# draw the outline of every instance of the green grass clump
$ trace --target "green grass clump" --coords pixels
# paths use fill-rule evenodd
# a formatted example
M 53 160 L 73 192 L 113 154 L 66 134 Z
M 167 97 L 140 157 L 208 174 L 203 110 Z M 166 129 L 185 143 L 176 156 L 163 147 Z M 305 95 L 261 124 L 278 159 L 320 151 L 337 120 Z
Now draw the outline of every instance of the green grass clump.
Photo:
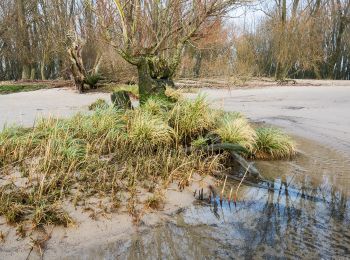
M 208 144 L 209 139 L 201 136 L 191 142 L 191 146 L 199 148 L 198 147 L 204 146 Z
M 209 131 L 215 127 L 215 115 L 214 111 L 209 108 L 209 105 L 203 96 L 199 96 L 193 101 L 186 100 L 176 103 L 170 114 L 169 120 L 170 124 L 174 129 L 177 135 L 180 140 L 187 140 L 195 139 L 199 136 L 204 135 Z
M 153 147 L 161 145 L 170 145 L 174 140 L 174 132 L 172 128 L 164 121 L 161 118 L 151 114 L 146 111 L 137 110 L 133 115 L 128 126 L 128 137 L 132 143 L 138 146 L 148 146 Z
M 254 129 L 250 126 L 248 120 L 240 117 L 232 119 L 231 116 L 226 116 L 221 122 L 218 127 L 214 132 L 221 138 L 222 142 L 229 143 L 238 144 L 251 151 L 254 147 L 256 134 Z
M 153 115 L 165 116 L 165 115 L 169 110 L 169 109 L 173 107 L 173 104 L 167 100 L 163 99 L 165 98 L 157 97 L 150 97 L 145 103 L 142 107 L 142 110 L 149 113 Z
M 175 89 L 170 87 L 166 87 L 165 95 L 175 101 L 178 101 L 183 100 L 183 94 L 182 90 L 178 89 L 178 90 Z
M 282 132 L 269 128 L 259 128 L 256 132 L 242 115 L 235 113 L 227 113 L 210 108 L 204 97 L 200 96 L 193 101 L 181 100 L 175 103 L 155 97 L 150 98 L 143 106 L 133 110 L 118 109 L 111 107 L 97 106 L 94 110 L 86 114 L 78 114 L 69 119 L 61 119 L 51 118 L 38 120 L 32 128 L 6 127 L 0 134 L 0 177 L 5 180 L 0 185 L 0 215 L 5 217 L 9 223 L 18 223 L 29 221 L 35 226 L 50 224 L 67 225 L 73 221 L 63 207 L 68 201 L 74 201 L 74 205 L 83 204 L 90 198 L 108 198 L 109 202 L 103 202 L 104 213 L 113 212 L 116 204 L 128 203 L 127 208 L 132 216 L 137 220 L 137 188 L 150 190 L 177 180 L 180 188 L 187 183 L 192 173 L 196 172 L 201 175 L 210 175 L 224 170 L 228 152 L 216 154 L 212 151 L 193 148 L 225 142 L 225 147 L 240 145 L 249 150 L 251 156 L 258 158 L 283 158 L 296 151 L 292 143 Z M 159 194 L 150 197 L 146 202 L 146 207 L 157 208 L 162 200 Z M 11 181 L 13 176 L 8 176 L 19 171 L 25 184 L 17 184 Z M 120 201 L 123 196 L 128 201 Z
M 89 106 L 89 110 L 104 109 L 108 108 L 109 106 L 110 105 L 106 102 L 107 101 L 103 99 L 99 99 L 97 100 L 91 104 Z
M 0 85 L 0 95 L 3 94 L 9 94 L 21 92 L 25 92 L 34 91 L 36 90 L 48 88 L 48 86 L 47 85 L 39 84 L 15 84 L 13 85 Z
M 101 75 L 92 73 L 92 74 L 87 75 L 86 80 L 85 78 L 85 83 L 89 85 L 92 88 L 96 88 L 97 83 L 103 78 Z
M 256 140 L 254 156 L 259 159 L 276 159 L 289 158 L 296 154 L 296 150 L 295 145 L 291 138 L 279 129 L 271 127 L 262 127 L 257 129 L 256 130 Z

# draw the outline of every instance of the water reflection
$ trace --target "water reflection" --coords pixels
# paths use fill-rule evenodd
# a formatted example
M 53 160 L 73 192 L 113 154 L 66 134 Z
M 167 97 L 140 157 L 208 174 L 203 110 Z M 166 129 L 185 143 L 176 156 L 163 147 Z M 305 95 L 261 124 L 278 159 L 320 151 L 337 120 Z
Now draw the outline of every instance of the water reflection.
M 252 186 L 243 186 L 239 193 L 237 206 L 224 202 L 221 208 L 218 198 L 209 204 L 205 202 L 197 204 L 178 215 L 173 223 L 168 223 L 135 237 L 133 241 L 137 246 L 130 247 L 128 254 L 129 259 L 142 258 L 156 258 L 160 259 L 169 258 L 191 259 L 264 258 L 272 259 L 297 258 L 325 259 L 334 258 L 350 258 L 350 244 L 349 175 L 350 171 L 349 159 L 314 143 L 299 139 L 304 153 L 293 161 L 281 162 L 261 162 L 257 164 L 259 168 L 269 181 Z M 237 182 L 231 182 L 228 186 L 236 186 Z
M 246 188 L 240 202 L 238 202 L 236 207 L 225 202 L 221 208 L 218 200 L 210 205 L 196 205 L 177 216 L 176 222 L 164 224 L 151 231 L 147 231 L 135 237 L 127 253 L 128 259 L 162 259 L 166 258 L 181 259 L 199 259 L 208 258 L 212 259 L 243 258 L 251 259 L 257 257 L 270 258 L 311 258 L 316 259 L 327 258 L 350 257 L 350 225 L 348 205 L 348 199 L 341 195 L 331 194 L 331 199 L 327 202 L 320 200 L 315 201 L 314 197 L 290 194 L 283 182 L 275 184 L 277 189 L 268 190 L 261 188 Z
M 108 259 L 232 259 L 240 258 L 287 259 L 305 258 L 312 259 L 329 259 L 350 258 L 350 198 L 349 194 L 350 186 L 349 178 L 350 170 L 349 159 L 316 144 L 300 139 L 301 147 L 306 155 L 300 156 L 293 161 L 281 162 L 260 162 L 257 166 L 269 181 L 252 185 L 245 185 L 241 186 L 236 206 L 225 201 L 220 207 L 219 197 L 210 201 L 201 201 L 175 216 L 173 221 L 163 224 L 151 229 L 145 229 L 139 232 L 130 240 L 109 244 L 94 253 L 88 252 L 89 257 L 94 255 Z M 236 187 L 238 183 L 231 180 L 226 187 Z

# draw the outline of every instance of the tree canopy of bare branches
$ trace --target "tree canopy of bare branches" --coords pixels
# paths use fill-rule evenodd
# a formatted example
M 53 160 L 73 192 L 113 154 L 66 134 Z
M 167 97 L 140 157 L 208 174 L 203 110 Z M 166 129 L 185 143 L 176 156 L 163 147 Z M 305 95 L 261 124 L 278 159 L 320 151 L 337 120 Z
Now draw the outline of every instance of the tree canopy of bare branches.
M 137 67 L 138 71 L 140 95 L 141 95 L 141 103 L 145 101 L 150 94 L 163 94 L 166 85 L 173 85 L 172 79 L 180 62 L 183 49 L 186 43 L 191 39 L 199 36 L 204 28 L 209 27 L 233 8 L 237 6 L 241 2 L 237 0 L 212 0 L 208 1 L 190 0 L 177 0 L 167 1 L 151 0 L 147 1 L 133 0 L 113 0 L 117 11 L 118 17 L 113 28 L 109 30 L 109 36 L 111 41 L 115 48 L 125 60 Z M 120 41 L 112 42 L 115 39 L 123 39 Z

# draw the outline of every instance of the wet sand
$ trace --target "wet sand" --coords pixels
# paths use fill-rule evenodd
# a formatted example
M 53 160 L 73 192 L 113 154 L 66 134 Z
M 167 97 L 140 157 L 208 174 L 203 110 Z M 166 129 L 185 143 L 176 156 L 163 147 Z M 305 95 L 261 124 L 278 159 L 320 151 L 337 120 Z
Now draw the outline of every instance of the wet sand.
M 110 95 L 106 93 L 87 93 L 82 95 L 73 89 L 67 88 L 57 88 L 53 89 L 44 89 L 30 92 L 26 92 L 4 95 L 0 95 L 0 129 L 2 129 L 6 123 L 8 125 L 17 124 L 28 127 L 32 126 L 36 119 L 42 117 L 49 117 L 49 116 L 66 118 L 73 115 L 80 111 L 87 111 L 89 105 L 98 99 L 101 98 L 108 100 L 110 99 Z
M 350 154 L 350 83 L 343 82 L 344 85 L 310 86 L 286 86 L 259 88 L 221 89 L 203 89 L 199 92 L 206 95 L 211 101 L 214 107 L 222 108 L 228 111 L 238 111 L 243 113 L 253 121 L 262 122 L 283 127 L 290 133 L 314 140 L 331 147 L 346 154 Z M 189 94 L 191 98 L 197 94 Z
M 8 226 L 4 218 L 0 216 L 0 230 L 4 237 L 3 241 L 0 240 L 0 259 L 25 259 L 29 255 L 29 259 L 41 259 L 40 251 L 38 247 L 32 248 L 34 240 L 46 240 L 49 236 L 49 239 L 42 244 L 43 259 L 118 259 L 120 255 L 125 255 L 127 248 L 123 246 L 124 250 L 117 251 L 109 249 L 109 246 L 123 245 L 129 241 L 140 232 L 151 229 L 165 222 L 170 221 L 176 213 L 189 207 L 194 203 L 195 199 L 193 195 L 194 190 L 204 189 L 207 193 L 207 187 L 214 184 L 214 178 L 208 176 L 204 178 L 194 174 L 192 181 L 190 186 L 185 188 L 182 192 L 178 191 L 177 183 L 173 183 L 165 190 L 164 197 L 164 207 L 158 210 L 154 210 L 143 208 L 142 202 L 150 195 L 146 192 L 139 192 L 138 199 L 140 202 L 139 209 L 142 215 L 140 222 L 136 226 L 127 210 L 127 205 L 122 205 L 115 213 L 109 214 L 96 214 L 99 210 L 98 205 L 100 200 L 96 200 L 95 205 L 88 205 L 95 211 L 87 210 L 82 206 L 75 207 L 70 203 L 67 202 L 65 209 L 75 222 L 71 227 L 50 226 L 45 226 L 41 229 L 32 230 L 26 226 L 26 237 L 21 238 L 16 230 L 16 226 Z
M 66 259 L 252 259 L 348 259 L 350 255 L 350 205 L 349 180 L 343 178 L 350 172 L 350 163 L 342 155 L 314 142 L 301 138 L 296 138 L 302 152 L 298 157 L 291 161 L 265 162 L 257 162 L 258 166 L 265 178 L 270 179 L 269 183 L 262 182 L 257 185 L 242 185 L 238 193 L 236 206 L 232 201 L 228 204 L 227 197 L 232 187 L 235 191 L 239 182 L 228 180 L 224 196 L 224 200 L 221 204 L 219 198 L 208 200 L 208 193 L 204 193 L 204 201 L 198 200 L 182 211 L 149 228 L 140 228 L 128 238 L 122 237 L 109 239 L 101 246 L 96 245 L 82 250 L 69 252 Z

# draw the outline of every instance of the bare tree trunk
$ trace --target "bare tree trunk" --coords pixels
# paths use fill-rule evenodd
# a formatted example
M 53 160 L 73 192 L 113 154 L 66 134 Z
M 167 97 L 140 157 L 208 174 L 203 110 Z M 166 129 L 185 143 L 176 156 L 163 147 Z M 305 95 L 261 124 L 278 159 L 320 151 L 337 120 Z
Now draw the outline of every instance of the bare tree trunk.
M 285 35 L 287 16 L 287 4 L 286 0 L 282 0 L 281 13 L 281 33 L 279 41 L 285 41 Z M 283 80 L 285 76 L 284 65 L 280 60 L 277 60 L 275 77 L 277 81 L 278 80 Z M 282 46 L 279 46 L 279 50 L 281 47 Z
M 46 80 L 45 71 L 46 59 L 47 57 L 46 50 L 43 50 L 43 53 L 42 58 L 40 64 L 40 76 L 42 80 Z
M 345 17 L 341 14 L 340 13 L 339 22 L 338 33 L 336 38 L 335 45 L 335 49 L 333 53 L 332 54 L 329 64 L 329 71 L 332 76 L 333 79 L 337 79 L 337 73 L 340 69 L 340 66 L 336 66 L 338 65 L 337 62 L 340 62 L 341 50 L 342 44 L 342 40 L 346 25 L 345 22 Z
M 86 77 L 86 72 L 83 64 L 81 52 L 82 52 L 82 46 L 80 43 L 74 42 L 73 45 L 68 51 L 71 62 L 71 70 L 77 90 L 78 90 L 80 94 L 84 92 L 84 84 Z
M 26 80 L 30 79 L 31 73 L 31 69 L 29 65 L 25 64 L 22 67 L 22 74 L 21 78 L 22 80 Z
M 197 50 L 195 56 L 195 64 L 193 69 L 194 77 L 198 78 L 200 76 L 200 72 L 202 63 L 202 54 L 200 50 Z
M 293 1 L 292 14 L 292 19 L 295 19 L 297 14 L 299 3 L 300 0 L 295 0 Z
M 31 66 L 30 62 L 31 50 L 29 38 L 29 35 L 27 27 L 26 15 L 26 11 L 25 4 L 24 0 L 17 0 L 16 2 L 17 14 L 16 12 L 17 16 L 18 27 L 21 39 L 22 49 L 23 47 L 23 52 L 21 57 L 22 65 L 22 80 L 25 80 L 30 79 L 31 75 Z
M 45 71 L 45 64 L 43 60 L 40 64 L 40 72 L 41 80 L 46 80 Z
M 34 80 L 35 79 L 36 71 L 34 66 L 31 67 L 30 80 Z
M 142 57 L 138 65 L 137 64 L 139 82 L 139 86 L 140 104 L 144 104 L 150 96 L 156 96 L 165 97 L 166 86 L 174 86 L 174 83 L 171 77 L 171 74 L 167 64 L 163 63 L 158 60 L 150 58 Z

